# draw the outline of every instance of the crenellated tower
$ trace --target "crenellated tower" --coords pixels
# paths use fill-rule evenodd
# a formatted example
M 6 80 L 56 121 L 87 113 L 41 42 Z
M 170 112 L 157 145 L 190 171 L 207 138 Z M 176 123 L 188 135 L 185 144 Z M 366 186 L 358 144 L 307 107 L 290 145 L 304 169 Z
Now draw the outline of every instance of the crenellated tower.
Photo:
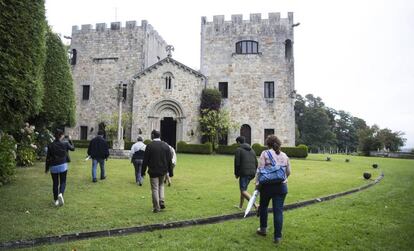
M 280 13 L 269 13 L 267 19 L 262 19 L 260 14 L 250 14 L 249 20 L 244 20 L 242 15 L 232 15 L 231 20 L 226 21 L 223 15 L 216 16 L 209 22 L 206 17 L 201 17 L 201 45 L 200 70 L 208 79 L 208 87 L 217 88 L 222 92 L 224 107 L 230 112 L 230 116 L 240 125 L 240 131 L 234 132 L 228 136 L 228 140 L 232 142 L 239 133 L 246 136 L 249 142 L 263 144 L 265 137 L 269 134 L 275 134 L 279 136 L 285 146 L 293 146 L 295 142 L 294 97 L 295 93 L 294 86 L 294 65 L 293 50 L 294 32 L 293 13 L 289 12 L 286 18 L 281 18 Z

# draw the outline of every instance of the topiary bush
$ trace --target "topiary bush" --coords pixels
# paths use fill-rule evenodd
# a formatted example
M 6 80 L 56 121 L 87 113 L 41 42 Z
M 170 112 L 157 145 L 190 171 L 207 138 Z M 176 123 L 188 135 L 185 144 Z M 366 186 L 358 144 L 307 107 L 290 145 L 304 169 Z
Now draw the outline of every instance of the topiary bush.
M 10 182 L 12 178 L 16 171 L 16 160 L 15 162 L 16 154 L 15 150 L 16 148 L 16 143 L 13 137 L 7 134 L 0 133 L 0 186 Z
M 132 145 L 136 142 L 126 141 L 125 141 L 124 145 L 124 149 L 127 150 L 131 150 Z
M 268 148 L 258 143 L 256 143 L 252 145 L 252 147 L 255 152 L 257 156 L 261 156 L 260 155 L 263 151 L 268 149 Z
M 90 141 L 88 140 L 72 140 L 73 144 L 74 144 L 75 148 L 88 148 L 89 144 Z
M 26 122 L 24 128 L 21 128 L 16 135 L 17 143 L 17 154 L 16 159 L 18 167 L 19 166 L 33 166 L 36 159 L 36 152 L 37 146 L 33 143 L 35 143 L 36 136 L 35 131 L 35 127 L 31 126 L 27 123 Z
M 146 145 L 150 144 L 152 141 L 153 140 L 147 139 L 146 140 L 145 139 L 143 143 Z
M 231 155 L 235 154 L 236 149 L 240 146 L 239 144 L 235 143 L 231 145 L 219 145 L 217 149 L 216 148 L 216 153 L 221 154 L 231 154 Z
M 207 154 L 211 154 L 213 151 L 212 144 L 209 142 L 202 144 L 189 144 L 185 143 L 187 142 L 181 141 L 177 143 L 177 152 L 180 153 L 190 153 Z

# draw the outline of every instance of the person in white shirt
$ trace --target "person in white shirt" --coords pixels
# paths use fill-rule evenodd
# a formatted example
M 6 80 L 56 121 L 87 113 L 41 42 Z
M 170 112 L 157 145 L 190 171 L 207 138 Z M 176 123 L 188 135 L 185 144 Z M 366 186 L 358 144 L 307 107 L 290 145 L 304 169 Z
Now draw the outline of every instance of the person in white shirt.
M 176 165 L 176 153 L 174 148 L 173 147 L 169 146 L 171 152 L 172 158 L 172 167 L 173 169 Z M 168 175 L 166 175 L 165 178 L 164 183 L 167 183 L 169 187 L 170 185 L 171 187 L 171 177 Z
M 143 142 L 143 138 L 139 136 L 136 143 L 132 145 L 130 153 L 131 163 L 133 163 L 135 171 L 135 181 L 137 185 L 142 186 L 143 182 L 143 179 L 141 173 L 144 156 L 146 146 Z

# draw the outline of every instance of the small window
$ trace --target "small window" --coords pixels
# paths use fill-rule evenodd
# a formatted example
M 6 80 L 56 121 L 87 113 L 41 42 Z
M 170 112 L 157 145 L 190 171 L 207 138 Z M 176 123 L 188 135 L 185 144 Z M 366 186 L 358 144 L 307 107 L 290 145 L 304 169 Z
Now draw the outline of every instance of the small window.
M 258 52 L 258 43 L 259 42 L 246 40 L 247 41 L 240 41 L 236 43 L 236 54 L 257 54 Z
M 290 39 L 287 39 L 285 42 L 285 59 L 288 60 L 292 59 L 293 55 L 292 50 L 292 43 Z
M 266 144 L 266 140 L 269 135 L 274 135 L 274 129 L 264 129 L 264 144 Z
M 173 85 L 173 81 L 174 77 L 171 72 L 167 72 L 162 75 L 162 79 L 163 85 L 165 90 L 172 90 Z
M 90 92 L 90 85 L 83 85 L 82 88 L 83 86 L 82 93 L 82 100 L 89 100 Z
M 172 86 L 171 85 L 171 76 L 166 76 L 165 79 L 165 89 L 170 90 Z
M 268 82 L 264 82 L 264 97 L 267 98 L 274 98 L 274 83 L 273 81 L 269 82 L 271 81 Z
M 127 84 L 123 84 L 122 95 L 124 103 L 125 102 L 127 97 Z
M 228 98 L 228 82 L 219 82 L 219 90 L 221 94 L 222 98 Z
M 77 57 L 77 51 L 76 49 L 72 49 L 71 53 L 70 62 L 71 65 L 76 65 Z
M 88 127 L 86 126 L 80 126 L 80 140 L 87 140 L 88 132 Z

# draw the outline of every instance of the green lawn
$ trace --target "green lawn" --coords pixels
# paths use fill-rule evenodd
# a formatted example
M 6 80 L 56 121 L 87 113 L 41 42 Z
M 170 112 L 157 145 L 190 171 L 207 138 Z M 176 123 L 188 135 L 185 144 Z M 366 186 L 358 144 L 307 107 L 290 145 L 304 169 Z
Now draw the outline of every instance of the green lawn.
M 151 209 L 150 189 L 147 182 L 141 187 L 135 186 L 132 165 L 126 160 L 110 160 L 107 164 L 107 180 L 95 184 L 90 181 L 90 163 L 83 160 L 85 153 L 82 148 L 71 155 L 73 161 L 70 168 L 64 207 L 56 208 L 52 206 L 51 183 L 50 175 L 45 175 L 41 164 L 33 168 L 19 169 L 16 180 L 13 184 L 0 188 L 0 219 L 2 223 L 0 233 L 0 241 L 34 238 L 42 236 L 132 226 L 234 213 L 239 196 L 237 182 L 234 178 L 232 165 L 233 161 L 231 156 L 178 155 L 178 164 L 172 186 L 166 188 L 167 211 L 160 214 L 152 214 Z M 376 178 L 380 172 L 371 168 L 372 163 L 377 162 L 385 173 L 386 177 L 380 184 L 357 194 L 286 213 L 285 230 L 285 239 L 282 247 L 312 249 L 339 249 L 349 247 L 353 249 L 377 249 L 382 242 L 404 248 L 411 244 L 408 239 L 404 239 L 404 235 L 413 234 L 413 219 L 407 212 L 413 209 L 413 194 L 406 191 L 413 191 L 414 161 L 341 156 L 332 156 L 332 162 L 324 161 L 325 155 L 312 155 L 306 160 L 292 160 L 292 175 L 289 180 L 289 192 L 287 203 L 308 199 L 350 189 L 367 183 L 362 178 L 362 171 L 371 171 Z M 168 248 L 177 249 L 246 249 L 247 245 L 254 242 L 257 247 L 271 247 L 271 236 L 262 241 L 253 234 L 259 220 L 253 218 L 212 225 L 132 235 L 114 238 L 105 238 L 44 247 L 52 249 L 76 247 L 80 250 L 87 249 L 128 249 L 140 246 L 150 249 Z M 396 232 L 392 234 L 385 231 L 391 227 Z M 384 203 L 390 201 L 386 208 L 377 203 Z M 394 208 L 396 203 L 403 203 L 397 210 Z M 351 163 L 345 163 L 344 158 L 351 158 Z M 379 237 L 372 240 L 368 237 Z

